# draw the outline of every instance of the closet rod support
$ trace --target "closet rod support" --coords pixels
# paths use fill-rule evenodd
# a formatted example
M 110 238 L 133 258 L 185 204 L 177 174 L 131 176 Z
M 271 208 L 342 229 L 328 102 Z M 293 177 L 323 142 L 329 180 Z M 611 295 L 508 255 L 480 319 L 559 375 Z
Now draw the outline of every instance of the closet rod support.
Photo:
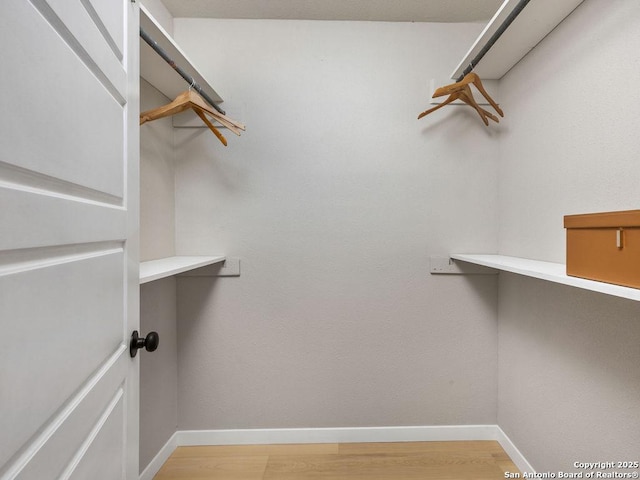
M 200 85 L 196 82 L 194 78 L 186 72 L 171 59 L 161 46 L 141 28 L 140 29 L 140 37 L 167 63 L 190 85 L 190 88 L 192 88 L 217 111 L 224 116 L 226 112 L 216 105 L 216 104 L 206 92 L 204 92 Z

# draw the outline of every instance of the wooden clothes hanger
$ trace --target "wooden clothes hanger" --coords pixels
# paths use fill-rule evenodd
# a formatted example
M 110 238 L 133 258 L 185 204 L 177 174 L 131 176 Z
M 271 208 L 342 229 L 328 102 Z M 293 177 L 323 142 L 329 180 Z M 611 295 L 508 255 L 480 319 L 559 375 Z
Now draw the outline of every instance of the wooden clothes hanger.
M 474 84 L 480 92 L 501 117 L 504 117 L 504 113 L 495 101 L 493 100 L 484 87 L 478 75 L 472 72 L 470 72 L 460 81 L 437 89 L 431 98 L 435 98 L 449 94 L 459 90 L 470 84 Z
M 223 144 L 225 146 L 227 146 L 227 142 L 225 137 L 223 136 L 207 118 L 203 110 L 198 108 L 194 108 L 195 113 L 196 113 L 207 126 Z
M 461 95 L 461 99 L 466 103 L 474 108 L 478 113 L 487 127 L 489 123 L 488 118 L 492 119 L 494 122 L 499 123 L 499 119 L 494 115 L 488 111 L 479 106 L 475 100 L 472 92 L 469 86 L 467 84 L 464 89 L 460 92 L 462 96 Z
M 234 133 L 239 136 L 246 128 L 243 124 L 232 119 L 218 112 L 212 108 L 194 91 L 189 89 L 176 97 L 173 101 L 166 105 L 140 113 L 140 126 L 144 123 L 180 113 L 192 108 L 208 127 L 226 147 L 227 141 L 219 131 L 206 117 L 207 114 Z
M 434 98 L 446 95 L 450 95 L 448 99 L 441 104 L 422 113 L 417 117 L 420 119 L 432 112 L 459 99 L 471 106 L 478 112 L 478 113 L 487 127 L 489 118 L 498 123 L 499 121 L 498 117 L 479 106 L 475 100 L 468 84 L 474 84 L 500 116 L 504 116 L 503 112 L 494 100 L 490 96 L 485 89 L 479 77 L 474 73 L 469 73 L 460 81 L 437 89 L 432 96 Z
M 487 127 L 489 124 L 488 118 L 498 123 L 499 121 L 498 117 L 489 112 L 478 105 L 469 86 L 466 85 L 452 92 L 449 97 L 443 103 L 421 113 L 418 117 L 418 120 L 429 114 L 459 99 L 475 109 Z

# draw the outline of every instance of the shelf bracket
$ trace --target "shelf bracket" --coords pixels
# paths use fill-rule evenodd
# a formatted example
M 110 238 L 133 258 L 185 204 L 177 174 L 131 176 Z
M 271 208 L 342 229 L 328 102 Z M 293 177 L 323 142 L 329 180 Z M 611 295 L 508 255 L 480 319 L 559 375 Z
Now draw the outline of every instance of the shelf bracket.
M 453 258 L 441 256 L 430 256 L 430 274 L 471 275 L 495 275 L 499 273 L 499 271 L 495 269 L 453 259 Z

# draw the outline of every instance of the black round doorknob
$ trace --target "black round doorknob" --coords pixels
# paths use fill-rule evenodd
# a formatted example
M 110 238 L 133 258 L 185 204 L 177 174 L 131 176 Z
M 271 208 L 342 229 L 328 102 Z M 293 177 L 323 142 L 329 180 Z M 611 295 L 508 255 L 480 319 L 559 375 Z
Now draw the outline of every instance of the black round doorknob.
M 132 334 L 130 344 L 130 355 L 132 358 L 136 356 L 138 349 L 145 348 L 147 351 L 152 352 L 156 350 L 159 344 L 159 337 L 158 333 L 153 331 L 148 333 L 146 337 L 140 337 L 136 329 Z

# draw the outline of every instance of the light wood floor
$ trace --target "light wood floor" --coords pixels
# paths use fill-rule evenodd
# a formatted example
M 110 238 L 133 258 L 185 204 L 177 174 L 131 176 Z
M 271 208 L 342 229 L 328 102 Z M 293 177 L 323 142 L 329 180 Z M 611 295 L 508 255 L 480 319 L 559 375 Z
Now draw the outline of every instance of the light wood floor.
M 153 480 L 353 480 L 414 480 L 494 480 L 506 478 L 504 472 L 520 472 L 496 441 L 451 441 L 444 442 L 376 443 L 316 444 L 234 446 L 178 447 Z

